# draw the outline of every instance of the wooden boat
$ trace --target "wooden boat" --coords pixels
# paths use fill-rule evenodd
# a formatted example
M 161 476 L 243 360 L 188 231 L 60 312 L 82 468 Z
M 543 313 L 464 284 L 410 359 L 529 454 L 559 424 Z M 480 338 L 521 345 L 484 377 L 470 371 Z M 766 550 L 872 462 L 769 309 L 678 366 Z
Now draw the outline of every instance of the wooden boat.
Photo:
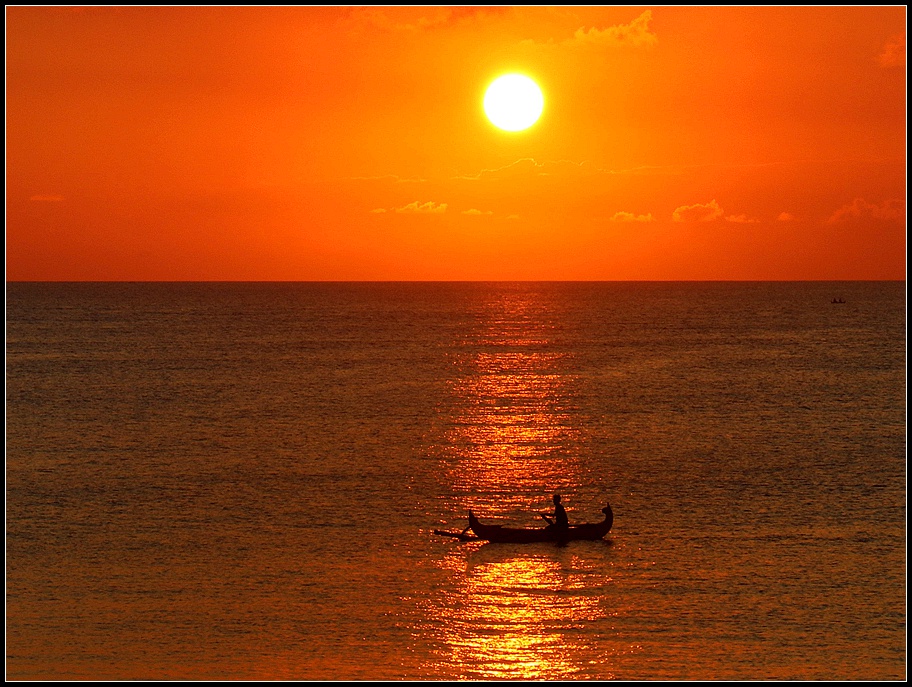
M 507 543 L 564 542 L 579 540 L 600 540 L 610 531 L 613 524 L 613 513 L 609 503 L 601 510 L 605 515 L 604 521 L 597 523 L 588 523 L 571 526 L 567 528 L 559 528 L 552 525 L 544 528 L 511 528 L 498 525 L 487 525 L 480 523 L 471 510 L 469 514 L 469 527 L 478 539 L 494 542 Z

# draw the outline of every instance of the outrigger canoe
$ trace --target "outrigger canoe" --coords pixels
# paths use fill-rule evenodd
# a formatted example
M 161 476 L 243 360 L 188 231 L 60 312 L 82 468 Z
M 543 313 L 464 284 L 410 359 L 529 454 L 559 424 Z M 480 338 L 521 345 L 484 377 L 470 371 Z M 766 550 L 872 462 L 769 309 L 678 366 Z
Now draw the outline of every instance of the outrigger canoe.
M 597 523 L 588 523 L 571 526 L 567 528 L 559 528 L 552 526 L 541 528 L 511 528 L 498 525 L 487 525 L 480 523 L 471 510 L 469 514 L 469 527 L 478 539 L 492 542 L 507 543 L 562 542 L 578 540 L 600 540 L 611 530 L 613 523 L 613 513 L 609 503 L 601 510 L 605 515 L 604 521 Z

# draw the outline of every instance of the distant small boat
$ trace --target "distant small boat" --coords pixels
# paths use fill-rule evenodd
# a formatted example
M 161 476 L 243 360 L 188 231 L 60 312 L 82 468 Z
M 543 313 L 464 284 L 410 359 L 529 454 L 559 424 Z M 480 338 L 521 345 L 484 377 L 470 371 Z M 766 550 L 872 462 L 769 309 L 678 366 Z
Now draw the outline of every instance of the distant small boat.
M 551 526 L 543 528 L 511 528 L 498 525 L 486 525 L 479 522 L 472 511 L 469 512 L 469 527 L 478 539 L 492 542 L 505 543 L 563 542 L 579 540 L 600 540 L 611 530 L 613 523 L 613 512 L 609 503 L 602 510 L 606 518 L 600 523 L 589 523 L 574 525 L 564 529 Z

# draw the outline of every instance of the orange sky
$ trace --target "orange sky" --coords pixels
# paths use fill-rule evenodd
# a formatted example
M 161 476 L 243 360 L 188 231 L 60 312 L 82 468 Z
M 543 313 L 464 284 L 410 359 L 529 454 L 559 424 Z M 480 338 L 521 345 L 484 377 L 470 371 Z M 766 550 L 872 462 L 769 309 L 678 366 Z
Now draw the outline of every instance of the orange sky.
M 255 7 L 7 8 L 7 280 L 741 280 L 905 279 L 905 6 L 855 7 L 259 8 Z M 534 77 L 546 95 L 540 122 L 524 132 L 506 133 L 488 123 L 480 102 L 491 79 L 513 69 Z

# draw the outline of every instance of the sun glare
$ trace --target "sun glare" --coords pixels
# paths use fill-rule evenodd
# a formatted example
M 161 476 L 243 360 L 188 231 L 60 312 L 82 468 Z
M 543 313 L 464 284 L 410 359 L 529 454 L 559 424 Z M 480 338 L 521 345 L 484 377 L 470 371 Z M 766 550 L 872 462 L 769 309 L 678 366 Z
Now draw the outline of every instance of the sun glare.
M 485 112 L 490 121 L 499 128 L 508 131 L 521 131 L 533 125 L 539 118 L 543 110 L 544 100 L 541 90 L 531 78 L 520 74 L 507 74 L 496 79 L 488 86 L 483 103 Z

